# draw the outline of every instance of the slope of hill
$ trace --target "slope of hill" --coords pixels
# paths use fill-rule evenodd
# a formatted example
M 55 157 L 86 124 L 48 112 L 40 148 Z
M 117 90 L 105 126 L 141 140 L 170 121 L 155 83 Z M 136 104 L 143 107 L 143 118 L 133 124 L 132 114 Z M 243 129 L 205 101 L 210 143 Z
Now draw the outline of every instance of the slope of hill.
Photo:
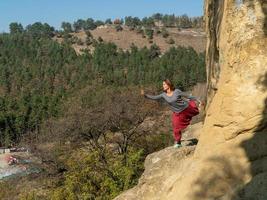
M 119 48 L 125 49 L 129 49 L 132 44 L 134 44 L 138 47 L 141 48 L 145 46 L 149 47 L 153 44 L 159 45 L 161 51 L 164 52 L 168 50 L 172 46 L 179 46 L 177 45 L 186 46 L 190 46 L 194 48 L 198 52 L 203 52 L 205 49 L 206 40 L 205 33 L 200 30 L 194 30 L 190 29 L 180 30 L 180 31 L 176 28 L 166 28 L 169 33 L 168 38 L 163 38 L 162 34 L 158 34 L 154 33 L 154 36 L 152 40 L 154 43 L 150 43 L 148 39 L 143 37 L 142 34 L 138 34 L 135 30 L 130 30 L 127 26 L 123 26 L 123 31 L 118 31 L 112 26 L 101 26 L 96 29 L 92 31 L 90 31 L 94 39 L 98 39 L 100 36 L 103 40 L 103 41 L 115 43 Z M 85 44 L 81 45 L 74 44 L 73 46 L 77 53 L 82 49 L 87 48 L 86 44 L 85 46 L 86 35 L 84 31 L 76 33 L 72 33 L 72 35 L 78 37 Z M 169 44 L 168 41 L 171 37 L 174 41 L 174 44 Z M 54 38 L 60 42 L 64 39 L 61 38 Z M 92 49 L 91 45 L 88 49 Z

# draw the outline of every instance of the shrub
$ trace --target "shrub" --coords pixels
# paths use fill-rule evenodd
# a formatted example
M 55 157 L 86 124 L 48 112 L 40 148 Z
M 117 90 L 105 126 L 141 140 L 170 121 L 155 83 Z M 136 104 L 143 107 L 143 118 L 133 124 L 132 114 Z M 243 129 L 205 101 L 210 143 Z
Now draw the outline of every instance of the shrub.
M 84 43 L 80 38 L 76 40 L 78 41 L 76 43 L 79 45 L 84 45 Z
M 164 28 L 162 30 L 162 36 L 165 38 L 167 38 L 169 35 L 168 31 Z
M 175 44 L 175 42 L 173 38 L 169 38 L 166 42 L 169 44 Z
M 115 28 L 117 32 L 124 30 L 123 29 L 121 25 L 116 25 Z
M 103 38 L 99 36 L 98 39 L 99 42 L 103 42 Z
M 147 28 L 146 30 L 145 28 L 145 34 L 147 35 L 148 39 L 151 39 L 149 40 L 153 39 L 153 36 L 154 30 L 152 29 Z

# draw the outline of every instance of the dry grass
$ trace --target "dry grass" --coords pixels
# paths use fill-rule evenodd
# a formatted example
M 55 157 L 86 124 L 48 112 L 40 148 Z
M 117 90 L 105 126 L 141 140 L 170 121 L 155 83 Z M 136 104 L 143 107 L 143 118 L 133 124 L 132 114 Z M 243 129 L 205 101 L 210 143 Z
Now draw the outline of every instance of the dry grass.
M 160 48 L 162 52 L 166 51 L 172 46 L 179 46 L 177 45 L 186 46 L 190 46 L 194 48 L 198 52 L 203 52 L 205 49 L 206 41 L 206 37 L 203 31 L 199 30 L 184 30 L 180 31 L 176 28 L 168 28 L 169 36 L 168 38 L 163 38 L 161 34 L 158 35 L 154 33 L 153 43 L 149 43 L 148 39 L 142 37 L 142 34 L 138 34 L 136 31 L 132 31 L 127 27 L 123 26 L 123 31 L 117 32 L 113 26 L 107 26 L 109 27 L 98 28 L 90 32 L 96 40 L 99 36 L 106 42 L 112 42 L 116 44 L 120 48 L 125 50 L 130 48 L 131 45 L 134 44 L 138 47 L 141 48 L 145 46 L 149 47 L 153 44 L 157 44 Z M 85 43 L 86 36 L 85 31 L 80 32 L 71 34 L 81 39 Z M 80 45 L 74 44 L 73 46 L 75 50 L 79 53 L 81 49 L 87 48 L 87 45 Z M 175 44 L 168 44 L 167 41 L 171 37 L 175 42 Z M 61 42 L 63 38 L 57 38 L 58 41 Z M 88 49 L 93 49 L 91 45 Z

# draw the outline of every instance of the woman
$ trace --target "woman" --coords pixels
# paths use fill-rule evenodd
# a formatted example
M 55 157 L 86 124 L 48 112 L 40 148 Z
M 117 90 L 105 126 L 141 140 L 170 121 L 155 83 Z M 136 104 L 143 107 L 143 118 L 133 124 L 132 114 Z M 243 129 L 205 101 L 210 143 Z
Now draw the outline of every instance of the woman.
M 175 88 L 169 79 L 165 79 L 163 82 L 163 88 L 164 92 L 158 95 L 153 96 L 153 95 L 144 94 L 144 90 L 141 90 L 141 94 L 145 97 L 149 99 L 156 100 L 163 98 L 169 105 L 172 111 L 173 111 L 172 116 L 172 121 L 173 133 L 175 142 L 174 147 L 177 148 L 181 147 L 181 131 L 187 127 L 190 123 L 192 117 L 198 114 L 199 114 L 198 106 L 197 106 L 195 101 L 198 101 L 201 105 L 201 101 L 195 97 L 186 94 L 180 90 Z

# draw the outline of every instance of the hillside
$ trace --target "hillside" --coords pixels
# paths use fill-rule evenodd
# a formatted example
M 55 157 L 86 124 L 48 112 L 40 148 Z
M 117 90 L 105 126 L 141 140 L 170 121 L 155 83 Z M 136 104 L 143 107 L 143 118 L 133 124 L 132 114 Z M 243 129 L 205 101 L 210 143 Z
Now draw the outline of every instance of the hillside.
M 166 39 L 161 35 L 163 34 L 158 34 L 154 33 L 153 40 L 152 38 L 153 43 L 150 43 L 148 39 L 143 37 L 142 34 L 138 33 L 134 30 L 130 30 L 127 26 L 123 26 L 123 31 L 118 31 L 112 26 L 105 25 L 98 27 L 94 30 L 90 31 L 94 39 L 98 39 L 100 37 L 106 42 L 112 42 L 116 44 L 119 48 L 124 49 L 129 49 L 132 44 L 134 44 L 140 48 L 145 47 L 149 47 L 153 44 L 159 45 L 161 52 L 165 52 L 172 46 L 177 46 L 179 45 L 188 47 L 189 46 L 193 47 L 197 52 L 203 52 L 205 49 L 206 40 L 205 33 L 201 30 L 185 29 L 180 31 L 176 28 L 167 28 L 169 35 Z M 71 35 L 75 36 L 82 40 L 83 43 L 85 43 L 86 35 L 84 31 L 81 31 L 77 33 L 71 33 Z M 78 52 L 82 49 L 87 48 L 86 44 L 81 45 L 73 44 L 74 49 Z M 169 44 L 168 41 L 171 37 L 174 40 L 175 44 Z M 63 38 L 53 38 L 62 43 Z M 94 49 L 91 45 L 88 49 Z

